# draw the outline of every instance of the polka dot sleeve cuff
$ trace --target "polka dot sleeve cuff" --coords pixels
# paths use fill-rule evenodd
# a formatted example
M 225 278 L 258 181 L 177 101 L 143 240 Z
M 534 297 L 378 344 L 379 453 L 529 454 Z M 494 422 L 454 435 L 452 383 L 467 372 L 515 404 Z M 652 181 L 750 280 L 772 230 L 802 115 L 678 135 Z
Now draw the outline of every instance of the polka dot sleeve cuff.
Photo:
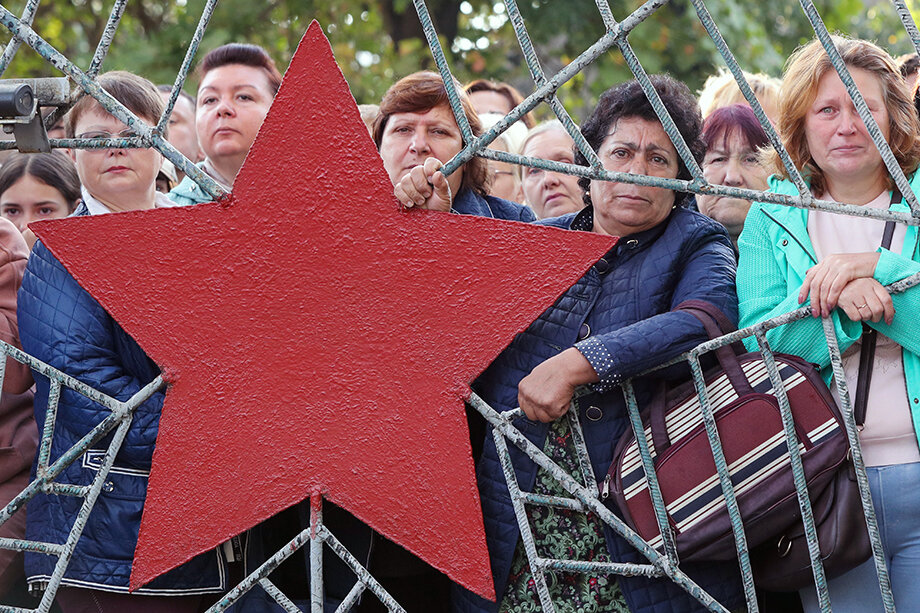
M 579 342 L 574 346 L 584 355 L 601 380 L 593 386 L 596 390 L 601 392 L 610 390 L 617 386 L 620 380 L 619 375 L 613 373 L 615 363 L 611 355 L 604 344 L 597 337 L 591 337 Z

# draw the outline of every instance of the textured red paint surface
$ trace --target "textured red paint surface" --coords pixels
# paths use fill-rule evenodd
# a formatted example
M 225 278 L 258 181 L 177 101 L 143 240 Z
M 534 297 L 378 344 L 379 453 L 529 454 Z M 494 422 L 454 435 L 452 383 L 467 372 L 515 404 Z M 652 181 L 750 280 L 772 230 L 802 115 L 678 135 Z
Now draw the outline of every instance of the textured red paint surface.
M 326 497 L 478 594 L 494 597 L 462 401 L 473 378 L 523 329 L 614 243 L 610 238 L 518 223 L 432 212 L 399 210 L 382 164 L 318 24 L 314 23 L 306 34 L 230 198 L 222 203 L 66 220 L 35 226 L 44 243 L 161 366 L 168 388 L 132 576 L 134 588 L 320 490 Z

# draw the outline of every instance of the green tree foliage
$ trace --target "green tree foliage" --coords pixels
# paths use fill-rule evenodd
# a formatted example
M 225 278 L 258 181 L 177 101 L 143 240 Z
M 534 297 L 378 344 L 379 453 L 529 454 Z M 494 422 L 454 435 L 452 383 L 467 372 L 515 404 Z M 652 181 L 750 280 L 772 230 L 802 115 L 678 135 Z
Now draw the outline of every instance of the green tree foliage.
M 375 103 L 391 83 L 414 70 L 435 68 L 411 0 L 220 0 L 198 54 L 229 41 L 247 41 L 265 46 L 284 69 L 311 19 L 322 24 L 358 103 Z M 502 2 L 493 0 L 428 0 L 427 5 L 455 75 L 464 82 L 479 77 L 508 81 L 527 94 L 534 86 Z M 103 69 L 127 69 L 146 76 L 157 83 L 173 82 L 204 5 L 204 0 L 130 0 Z M 706 4 L 743 69 L 779 75 L 787 55 L 814 35 L 797 2 L 754 2 L 739 0 L 707 0 Z M 628 39 L 647 72 L 667 71 L 696 89 L 722 62 L 688 0 L 674 0 L 639 25 Z M 594 0 L 521 0 L 519 5 L 544 70 L 549 76 L 578 57 L 605 32 Z M 33 26 L 39 33 L 81 67 L 87 67 L 111 11 L 112 0 L 44 0 Z M 885 0 L 816 0 L 816 5 L 830 30 L 875 40 L 896 55 L 913 49 L 890 3 Z M 581 119 L 603 90 L 632 76 L 622 56 L 615 48 L 564 86 L 559 95 L 575 119 Z M 6 76 L 55 76 L 59 73 L 28 48 L 20 50 Z M 621 20 L 642 4 L 637 0 L 610 0 L 613 17 Z M 4 3 L 13 12 L 21 11 L 25 0 Z M 192 74 L 185 88 L 194 92 L 196 78 Z M 545 106 L 538 113 L 547 117 L 551 112 Z

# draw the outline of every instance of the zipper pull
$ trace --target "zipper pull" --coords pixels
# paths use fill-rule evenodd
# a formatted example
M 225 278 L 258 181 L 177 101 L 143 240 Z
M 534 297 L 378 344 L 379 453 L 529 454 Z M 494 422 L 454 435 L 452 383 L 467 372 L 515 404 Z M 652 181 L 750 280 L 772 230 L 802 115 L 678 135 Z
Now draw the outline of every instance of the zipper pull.
M 605 500 L 609 497 L 610 491 L 610 485 L 611 477 L 609 473 L 605 477 L 602 487 L 601 492 L 601 499 Z

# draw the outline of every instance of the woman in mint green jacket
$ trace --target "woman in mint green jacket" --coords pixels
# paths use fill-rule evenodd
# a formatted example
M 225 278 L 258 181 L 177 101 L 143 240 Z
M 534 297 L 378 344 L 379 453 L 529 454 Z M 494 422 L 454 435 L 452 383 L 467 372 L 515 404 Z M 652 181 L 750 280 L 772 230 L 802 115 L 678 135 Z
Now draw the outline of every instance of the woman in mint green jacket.
M 750 211 L 738 243 L 740 255 L 737 277 L 741 327 L 748 326 L 794 310 L 807 302 L 815 316 L 771 330 L 767 335 L 772 350 L 795 354 L 819 365 L 828 383 L 831 379 L 828 353 L 820 316 L 830 316 L 835 328 L 851 393 L 855 393 L 863 324 L 878 332 L 864 428 L 860 440 L 898 610 L 913 610 L 920 602 L 920 450 L 920 286 L 891 296 L 884 286 L 919 272 L 918 227 L 896 224 L 889 248 L 881 247 L 884 221 L 755 202 Z M 818 40 L 799 49 L 789 60 L 780 96 L 780 136 L 787 151 L 818 199 L 904 212 L 910 209 L 891 195 L 894 184 L 852 101 Z M 916 193 L 920 192 L 920 130 L 909 92 L 890 55 L 870 42 L 834 37 L 834 42 L 877 124 Z M 883 611 L 874 564 L 871 560 L 828 583 L 834 613 Z M 770 192 L 799 195 L 774 154 L 774 165 L 779 175 L 770 178 Z M 819 611 L 814 588 L 801 591 L 806 611 Z

